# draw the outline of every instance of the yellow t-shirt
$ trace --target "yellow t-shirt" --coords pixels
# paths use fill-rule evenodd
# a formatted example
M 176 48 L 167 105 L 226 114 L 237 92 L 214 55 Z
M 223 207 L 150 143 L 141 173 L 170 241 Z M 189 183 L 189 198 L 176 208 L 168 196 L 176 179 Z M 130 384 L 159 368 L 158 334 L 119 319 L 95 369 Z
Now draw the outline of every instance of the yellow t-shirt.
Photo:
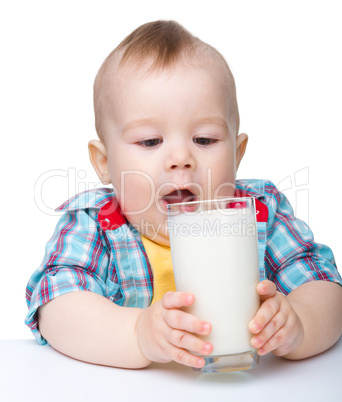
M 153 241 L 146 237 L 141 236 L 142 241 L 148 258 L 150 263 L 153 275 L 153 281 L 154 283 L 152 304 L 162 299 L 163 295 L 169 291 L 175 291 L 176 289 L 174 278 L 171 255 L 171 251 L 169 247 L 163 246 Z

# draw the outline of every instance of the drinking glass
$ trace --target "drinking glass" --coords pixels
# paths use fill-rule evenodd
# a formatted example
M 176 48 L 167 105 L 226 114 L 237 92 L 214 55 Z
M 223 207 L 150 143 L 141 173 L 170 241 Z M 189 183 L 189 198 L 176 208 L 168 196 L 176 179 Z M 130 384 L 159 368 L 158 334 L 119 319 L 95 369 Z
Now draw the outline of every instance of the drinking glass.
M 253 197 L 241 197 L 168 204 L 168 226 L 176 290 L 193 293 L 195 297 L 194 305 L 183 309 L 203 320 L 209 321 L 213 326 L 210 335 L 200 337 L 213 344 L 214 349 L 211 355 L 202 357 L 207 361 L 203 368 L 194 370 L 202 372 L 219 372 L 248 369 L 258 365 L 258 355 L 250 344 L 251 334 L 248 329 L 248 323 L 255 316 L 260 303 L 256 288 L 259 278 L 257 232 L 255 201 Z

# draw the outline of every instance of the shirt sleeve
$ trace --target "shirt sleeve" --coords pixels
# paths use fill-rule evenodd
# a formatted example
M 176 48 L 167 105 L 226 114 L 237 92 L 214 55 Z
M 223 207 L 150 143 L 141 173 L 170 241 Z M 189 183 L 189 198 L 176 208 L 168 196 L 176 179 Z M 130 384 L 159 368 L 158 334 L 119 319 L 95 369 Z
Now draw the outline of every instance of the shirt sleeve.
M 67 211 L 60 219 L 53 235 L 47 244 L 44 258 L 40 266 L 33 274 L 29 280 L 26 290 L 26 299 L 29 310 L 24 323 L 29 327 L 40 345 L 48 343 L 41 335 L 38 327 L 37 314 L 38 307 L 61 295 L 75 291 L 90 291 L 101 295 L 105 295 L 105 282 L 108 270 L 108 256 L 106 248 L 102 243 L 97 227 L 96 221 L 85 210 Z
M 267 241 L 265 257 L 265 265 L 267 278 L 273 281 L 276 285 L 278 290 L 286 295 L 294 289 L 302 284 L 310 281 L 319 280 L 335 282 L 342 285 L 341 277 L 337 269 L 332 251 L 329 247 L 315 242 L 313 234 L 309 227 L 302 221 L 294 217 L 293 210 L 285 195 L 278 191 L 272 183 L 267 182 L 265 189 L 268 196 L 269 217 L 267 225 Z

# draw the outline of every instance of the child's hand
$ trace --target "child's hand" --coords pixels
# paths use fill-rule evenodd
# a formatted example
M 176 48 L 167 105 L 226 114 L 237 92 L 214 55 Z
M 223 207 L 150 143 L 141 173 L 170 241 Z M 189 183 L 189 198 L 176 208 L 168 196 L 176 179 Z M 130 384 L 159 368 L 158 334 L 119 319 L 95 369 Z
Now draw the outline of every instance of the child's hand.
M 249 330 L 254 335 L 251 341 L 252 346 L 256 348 L 259 355 L 264 355 L 270 352 L 278 356 L 283 356 L 288 354 L 297 348 L 303 340 L 304 335 L 303 326 L 301 321 L 290 303 L 284 295 L 277 291 L 274 283 L 265 279 L 257 285 L 257 290 L 260 295 L 260 299 L 262 303 L 257 313 L 253 319 L 249 324 Z
M 201 320 L 192 315 L 180 310 L 180 308 L 192 305 L 196 299 L 192 294 L 181 292 L 167 292 L 161 300 L 144 310 L 140 316 L 137 323 L 137 334 L 140 349 L 142 353 L 148 360 L 156 362 L 169 362 L 173 360 L 179 363 L 189 366 L 198 368 L 203 367 L 205 363 L 204 359 L 190 353 L 193 352 L 202 355 L 207 355 L 211 353 L 213 349 L 213 345 L 197 337 L 193 334 L 206 335 L 211 332 L 211 327 L 210 323 Z

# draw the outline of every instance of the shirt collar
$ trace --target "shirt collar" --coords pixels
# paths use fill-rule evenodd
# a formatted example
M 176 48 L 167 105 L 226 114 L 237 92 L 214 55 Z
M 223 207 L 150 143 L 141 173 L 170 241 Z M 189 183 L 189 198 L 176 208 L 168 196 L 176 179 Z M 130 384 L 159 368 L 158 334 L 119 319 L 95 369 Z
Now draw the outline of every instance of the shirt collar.
M 249 196 L 254 197 L 258 199 L 260 198 L 264 198 L 265 196 L 264 180 L 251 179 L 247 179 L 245 180 L 236 180 L 235 187 L 235 196 L 238 197 Z
M 63 211 L 69 211 L 85 209 L 101 209 L 105 204 L 114 199 L 114 191 L 109 188 L 101 188 L 85 191 L 76 195 L 65 202 L 56 209 L 56 212 Z

